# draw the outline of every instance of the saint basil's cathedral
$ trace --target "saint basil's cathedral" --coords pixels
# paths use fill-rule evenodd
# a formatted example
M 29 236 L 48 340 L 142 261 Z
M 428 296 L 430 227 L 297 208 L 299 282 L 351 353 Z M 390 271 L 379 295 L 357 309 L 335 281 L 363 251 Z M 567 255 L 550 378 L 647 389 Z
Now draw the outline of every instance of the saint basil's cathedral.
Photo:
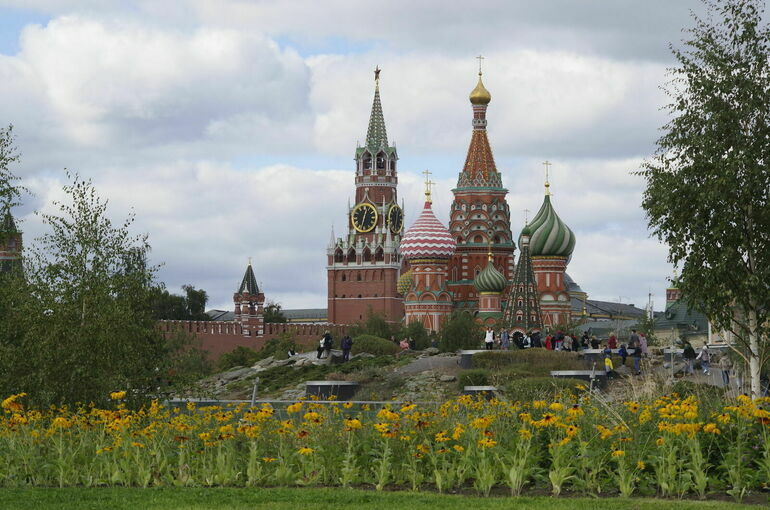
M 388 142 L 379 89 L 379 68 L 375 72 L 375 91 L 365 145 L 355 149 L 355 203 L 349 207 L 347 227 L 344 237 L 336 238 L 333 232 L 327 251 L 328 293 L 328 323 L 351 324 L 363 320 L 370 313 L 377 313 L 392 322 L 421 322 L 427 330 L 437 331 L 454 312 L 470 312 L 481 324 L 502 326 L 521 331 L 539 330 L 569 323 L 573 314 L 571 301 L 576 297 L 585 300 L 586 296 L 567 276 L 566 270 L 575 245 L 575 235 L 554 211 L 546 172 L 545 195 L 540 210 L 522 229 L 516 240 L 512 234 L 507 193 L 496 165 L 488 138 L 486 112 L 492 96 L 483 84 L 480 70 L 477 84 L 469 96 L 473 114 L 471 138 L 464 166 L 459 175 L 447 227 L 437 217 L 432 208 L 430 182 L 426 180 L 425 202 L 419 216 L 412 226 L 404 231 L 404 204 L 399 205 L 397 195 L 397 151 Z

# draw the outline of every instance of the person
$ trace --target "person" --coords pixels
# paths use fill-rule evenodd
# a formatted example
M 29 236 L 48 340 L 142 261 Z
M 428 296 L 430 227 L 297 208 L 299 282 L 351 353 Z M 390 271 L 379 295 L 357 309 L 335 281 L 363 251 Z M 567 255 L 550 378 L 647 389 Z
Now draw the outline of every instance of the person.
M 604 361 L 605 371 L 606 375 L 609 377 L 614 368 L 611 358 L 611 355 L 606 353 L 606 351 L 610 349 L 608 347 L 605 351 Z
M 399 341 L 394 337 L 396 336 L 391 335 L 390 339 L 394 344 L 398 346 L 399 345 Z
M 585 331 L 581 338 L 581 348 L 585 350 L 589 348 L 590 342 L 590 338 L 588 333 L 589 332 Z
M 621 357 L 622 365 L 625 366 L 627 357 L 628 357 L 628 352 L 625 344 L 621 344 L 617 354 Z
M 574 333 L 570 335 L 571 341 L 572 350 L 576 352 L 580 350 L 580 345 L 576 335 Z
M 530 335 L 530 339 L 531 347 L 535 347 L 538 348 L 542 347 L 541 337 L 541 333 L 539 331 L 535 331 Z
M 545 348 L 548 350 L 552 350 L 553 347 L 552 342 L 552 337 L 551 335 L 547 335 L 545 339 Z
M 348 335 L 345 335 L 341 341 L 341 346 L 343 353 L 343 362 L 349 361 L 350 357 L 350 352 L 352 348 L 353 342 L 352 338 Z
M 408 345 L 411 350 L 416 350 L 416 342 L 413 338 L 409 337 L 408 336 L 407 341 Z
M 617 337 L 613 334 L 612 333 L 609 337 L 608 342 L 608 347 L 613 350 L 618 348 L 617 345 Z
M 696 357 L 696 354 L 691 344 L 685 341 L 683 352 L 683 359 L 685 360 L 686 374 L 690 375 L 694 375 L 693 361 Z
M 573 341 L 571 336 L 567 335 L 565 335 L 562 346 L 563 351 L 572 351 L 572 343 Z
M 323 347 L 325 354 L 325 358 L 329 358 L 331 354 L 331 350 L 333 345 L 333 341 L 332 336 L 329 331 L 326 331 L 324 335 L 324 342 Z
M 633 360 L 634 373 L 637 375 L 641 375 L 641 370 L 640 365 L 642 354 L 642 350 L 639 344 L 638 337 L 637 335 L 637 339 L 635 343 L 628 345 L 634 349 L 634 351 L 632 354 Z
M 524 338 L 522 341 L 522 347 L 523 349 L 527 349 L 531 347 L 533 347 L 531 334 L 528 333 Z
M 733 367 L 732 361 L 726 352 L 719 360 L 719 367 L 721 372 L 723 383 L 725 387 L 729 387 L 730 383 L 730 372 Z
M 645 358 L 649 356 L 648 341 L 646 336 L 644 333 L 640 333 L 639 336 L 639 342 L 642 353 L 642 354 Z
M 596 336 L 594 335 L 592 335 L 590 339 L 590 344 L 592 349 L 599 349 L 600 345 L 600 343 Z
M 409 344 L 406 338 L 405 338 L 400 341 L 399 346 L 401 350 L 401 351 L 398 352 L 396 356 L 398 357 L 406 351 L 409 350 Z
M 510 336 L 508 330 L 505 328 L 503 328 L 500 334 L 500 343 L 501 349 L 505 350 L 509 350 L 510 346 Z
M 485 339 L 484 337 L 485 346 L 486 350 L 491 350 L 493 349 L 494 337 L 494 332 L 491 326 L 489 327 L 488 327 L 485 333 Z
M 560 329 L 556 334 L 554 339 L 552 339 L 554 350 L 560 351 L 562 348 L 565 335 L 564 334 Z
M 629 338 L 629 348 L 639 349 L 640 347 L 640 338 L 638 334 L 636 329 L 631 329 L 632 332 Z
M 701 349 L 696 358 L 698 360 L 700 360 L 704 375 L 710 375 L 710 353 L 708 349 L 707 345 L 704 344 Z
M 289 349 L 287 354 L 289 358 L 296 356 L 297 354 L 296 350 L 293 347 Z
M 326 335 L 322 336 L 319 342 L 319 345 L 317 349 L 317 359 L 321 359 L 324 349 L 325 340 L 325 336 Z

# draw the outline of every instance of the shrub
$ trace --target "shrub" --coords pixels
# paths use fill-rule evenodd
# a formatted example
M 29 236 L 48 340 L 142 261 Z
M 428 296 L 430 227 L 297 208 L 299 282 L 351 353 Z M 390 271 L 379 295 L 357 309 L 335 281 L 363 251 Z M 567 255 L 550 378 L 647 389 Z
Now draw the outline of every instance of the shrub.
M 461 372 L 458 378 L 458 383 L 461 389 L 466 386 L 484 386 L 489 385 L 489 382 L 491 374 L 489 370 L 481 369 L 469 369 Z
M 440 333 L 439 346 L 440 350 L 444 352 L 452 352 L 461 349 L 471 349 L 480 347 L 481 337 L 481 327 L 470 314 L 463 312 L 459 312 L 454 314 L 443 326 Z
M 566 392 L 575 395 L 578 393 L 577 385 L 585 385 L 585 382 L 577 379 L 556 378 L 548 377 L 533 377 L 509 382 L 504 387 L 504 393 L 510 400 L 517 401 L 540 400 L 548 400 L 555 399 Z
M 241 366 L 243 367 L 250 366 L 257 362 L 260 358 L 260 353 L 250 348 L 242 346 L 238 346 L 230 352 L 222 354 L 219 359 L 217 364 L 219 369 L 224 371 L 234 367 Z
M 389 340 L 375 336 L 366 334 L 362 334 L 353 338 L 353 345 L 351 350 L 351 354 L 355 354 L 364 352 L 378 356 L 381 355 L 394 355 L 400 350 L 398 346 Z
M 415 349 L 422 350 L 430 346 L 430 340 L 428 332 L 424 327 L 421 322 L 412 322 L 404 327 L 402 327 L 397 336 L 397 338 L 409 338 L 414 339 Z
M 484 368 L 496 371 L 502 371 L 508 369 L 515 369 L 547 378 L 552 370 L 577 370 L 586 369 L 586 362 L 577 358 L 575 353 L 535 348 L 531 349 L 508 351 L 492 351 L 480 353 L 473 355 L 473 366 L 477 368 Z
M 381 338 L 389 338 L 395 334 L 396 326 L 389 323 L 380 315 L 372 311 L 370 307 L 367 314 L 366 320 L 358 323 L 350 328 L 349 333 L 352 337 L 367 335 L 375 336 Z
M 263 347 L 258 353 L 258 360 L 265 359 L 272 356 L 276 359 L 288 359 L 288 352 L 291 348 L 297 350 L 297 346 L 294 337 L 292 333 L 287 332 L 281 334 L 278 338 L 274 338 L 267 341 Z

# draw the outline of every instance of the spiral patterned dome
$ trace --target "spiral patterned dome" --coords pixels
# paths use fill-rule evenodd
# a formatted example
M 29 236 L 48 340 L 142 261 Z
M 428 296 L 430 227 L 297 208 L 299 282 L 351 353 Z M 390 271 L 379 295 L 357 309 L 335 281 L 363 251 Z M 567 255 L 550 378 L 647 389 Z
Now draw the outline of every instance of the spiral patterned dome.
M 486 293 L 502 293 L 507 284 L 507 281 L 503 274 L 498 271 L 490 260 L 485 268 L 478 274 L 474 280 L 474 285 L 479 292 Z
M 407 294 L 412 287 L 413 279 L 413 273 L 411 269 L 403 274 L 399 277 L 397 284 L 397 290 L 399 294 L 403 296 Z
M 407 259 L 434 258 L 448 259 L 454 254 L 456 247 L 456 241 L 450 234 L 447 228 L 437 219 L 432 210 L 430 201 L 426 201 L 422 212 L 414 224 L 405 233 L 400 243 L 400 253 Z
M 552 256 L 569 258 L 574 250 L 575 242 L 575 237 L 573 232 L 557 215 L 550 201 L 550 196 L 546 194 L 543 204 L 538 212 L 526 228 L 528 227 L 531 234 L 529 245 L 531 256 Z M 518 242 L 521 244 L 521 235 Z

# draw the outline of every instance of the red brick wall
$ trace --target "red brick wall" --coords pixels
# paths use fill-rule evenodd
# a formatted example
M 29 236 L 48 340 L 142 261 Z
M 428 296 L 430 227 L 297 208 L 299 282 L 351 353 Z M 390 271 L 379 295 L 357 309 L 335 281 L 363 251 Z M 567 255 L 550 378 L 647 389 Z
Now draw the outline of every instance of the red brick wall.
M 244 336 L 240 325 L 234 322 L 216 321 L 159 321 L 159 328 L 166 334 L 179 330 L 191 333 L 201 340 L 201 348 L 208 351 L 210 359 L 217 359 L 223 354 L 231 351 L 239 346 L 247 347 L 256 350 L 260 350 L 268 340 L 279 337 L 283 333 L 288 331 L 294 333 L 296 343 L 301 346 L 301 350 L 314 350 L 317 346 L 320 339 L 327 330 L 331 333 L 335 341 L 335 346 L 339 347 L 339 341 L 348 329 L 344 326 L 325 324 L 285 324 L 269 323 L 265 324 L 265 333 L 263 337 L 249 336 Z

